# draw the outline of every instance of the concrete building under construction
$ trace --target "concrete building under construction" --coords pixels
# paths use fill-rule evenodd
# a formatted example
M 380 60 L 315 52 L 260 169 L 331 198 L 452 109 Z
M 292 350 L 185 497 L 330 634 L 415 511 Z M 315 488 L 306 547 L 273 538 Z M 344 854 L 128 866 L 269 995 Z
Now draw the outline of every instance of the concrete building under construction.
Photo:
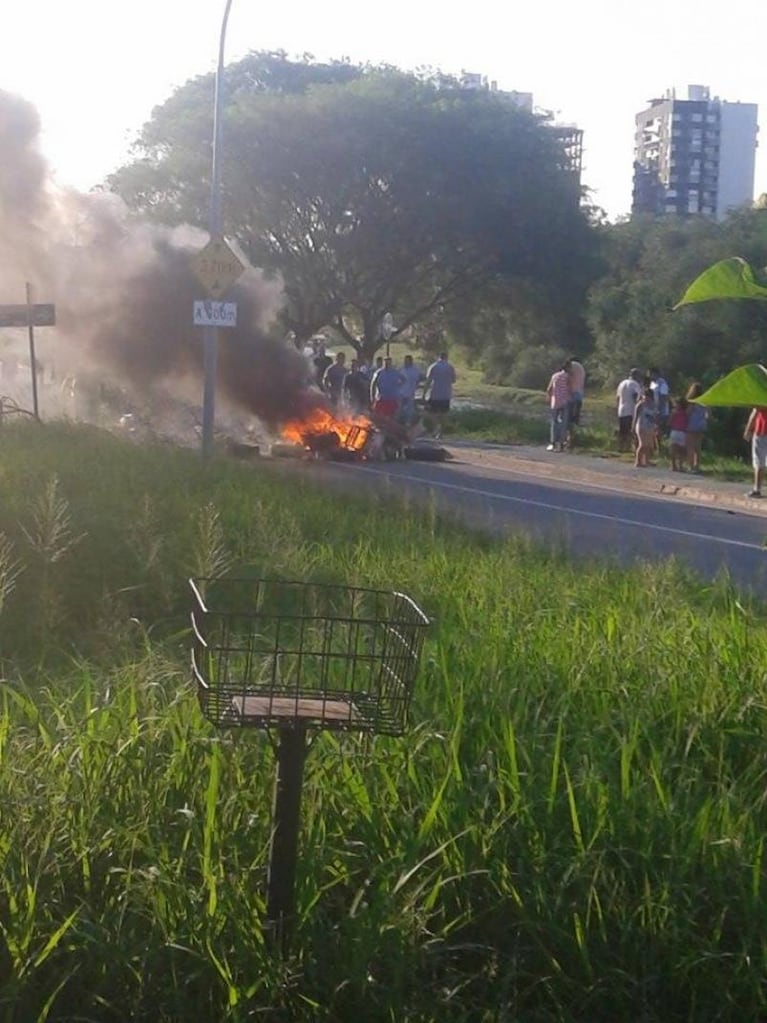
M 583 130 L 572 124 L 554 123 L 552 119 L 546 126 L 561 143 L 564 155 L 565 168 L 573 173 L 577 178 L 578 185 L 580 185 L 583 162 Z M 529 113 L 534 113 L 533 93 L 521 92 L 513 90 L 499 90 L 496 80 L 489 80 L 486 76 L 473 72 L 463 72 L 460 81 L 465 89 L 484 90 L 496 93 L 517 107 Z

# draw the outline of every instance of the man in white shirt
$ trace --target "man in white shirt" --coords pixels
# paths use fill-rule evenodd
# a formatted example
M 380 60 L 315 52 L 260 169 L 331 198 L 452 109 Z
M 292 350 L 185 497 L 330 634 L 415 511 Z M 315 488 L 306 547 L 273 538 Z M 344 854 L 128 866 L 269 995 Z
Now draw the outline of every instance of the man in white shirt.
M 653 392 L 658 413 L 659 423 L 664 426 L 669 416 L 670 410 L 670 404 L 669 400 L 670 392 L 669 386 L 657 367 L 652 367 L 649 371 L 650 380 L 651 380 L 650 386 Z
M 642 393 L 640 381 L 641 375 L 638 369 L 632 368 L 628 377 L 619 383 L 616 392 L 618 424 L 618 450 L 622 452 L 631 450 L 632 426 L 635 407 Z

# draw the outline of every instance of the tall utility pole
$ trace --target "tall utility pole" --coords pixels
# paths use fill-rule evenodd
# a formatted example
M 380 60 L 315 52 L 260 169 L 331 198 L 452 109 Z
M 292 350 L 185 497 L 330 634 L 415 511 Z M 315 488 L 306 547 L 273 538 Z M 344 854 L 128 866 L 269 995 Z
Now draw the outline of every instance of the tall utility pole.
M 209 212 L 209 232 L 212 240 L 222 234 L 221 164 L 222 116 L 222 97 L 225 41 L 228 21 L 232 0 L 227 0 L 221 28 L 215 85 L 211 182 Z M 213 449 L 217 363 L 218 327 L 206 326 L 203 333 L 204 363 L 203 418 L 202 425 L 202 453 L 206 458 L 212 454 Z

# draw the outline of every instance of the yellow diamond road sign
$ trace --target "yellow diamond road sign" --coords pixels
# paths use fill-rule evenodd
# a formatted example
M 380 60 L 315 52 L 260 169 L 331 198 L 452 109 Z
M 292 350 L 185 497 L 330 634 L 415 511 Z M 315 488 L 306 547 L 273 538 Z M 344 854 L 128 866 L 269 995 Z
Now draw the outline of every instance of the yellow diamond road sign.
M 192 271 L 211 297 L 218 298 L 239 279 L 246 268 L 245 262 L 234 250 L 222 235 L 213 239 L 192 259 Z

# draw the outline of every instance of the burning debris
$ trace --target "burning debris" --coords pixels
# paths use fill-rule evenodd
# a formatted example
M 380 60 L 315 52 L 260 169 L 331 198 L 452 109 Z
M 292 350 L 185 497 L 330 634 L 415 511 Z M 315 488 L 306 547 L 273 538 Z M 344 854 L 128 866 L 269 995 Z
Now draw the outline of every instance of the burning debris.
M 373 422 L 365 416 L 336 417 L 327 408 L 315 407 L 302 419 L 292 419 L 283 425 L 281 432 L 285 439 L 301 445 L 309 452 L 315 455 L 341 459 L 362 456 L 374 432 Z
M 282 428 L 282 437 L 293 444 L 272 445 L 272 453 L 280 457 L 297 457 L 302 456 L 346 461 L 365 460 L 376 461 L 406 458 L 417 460 L 444 460 L 449 456 L 445 449 L 419 436 L 419 427 L 407 427 L 394 419 L 372 412 L 368 415 L 334 415 L 329 409 L 317 407 L 302 419 L 289 420 Z

